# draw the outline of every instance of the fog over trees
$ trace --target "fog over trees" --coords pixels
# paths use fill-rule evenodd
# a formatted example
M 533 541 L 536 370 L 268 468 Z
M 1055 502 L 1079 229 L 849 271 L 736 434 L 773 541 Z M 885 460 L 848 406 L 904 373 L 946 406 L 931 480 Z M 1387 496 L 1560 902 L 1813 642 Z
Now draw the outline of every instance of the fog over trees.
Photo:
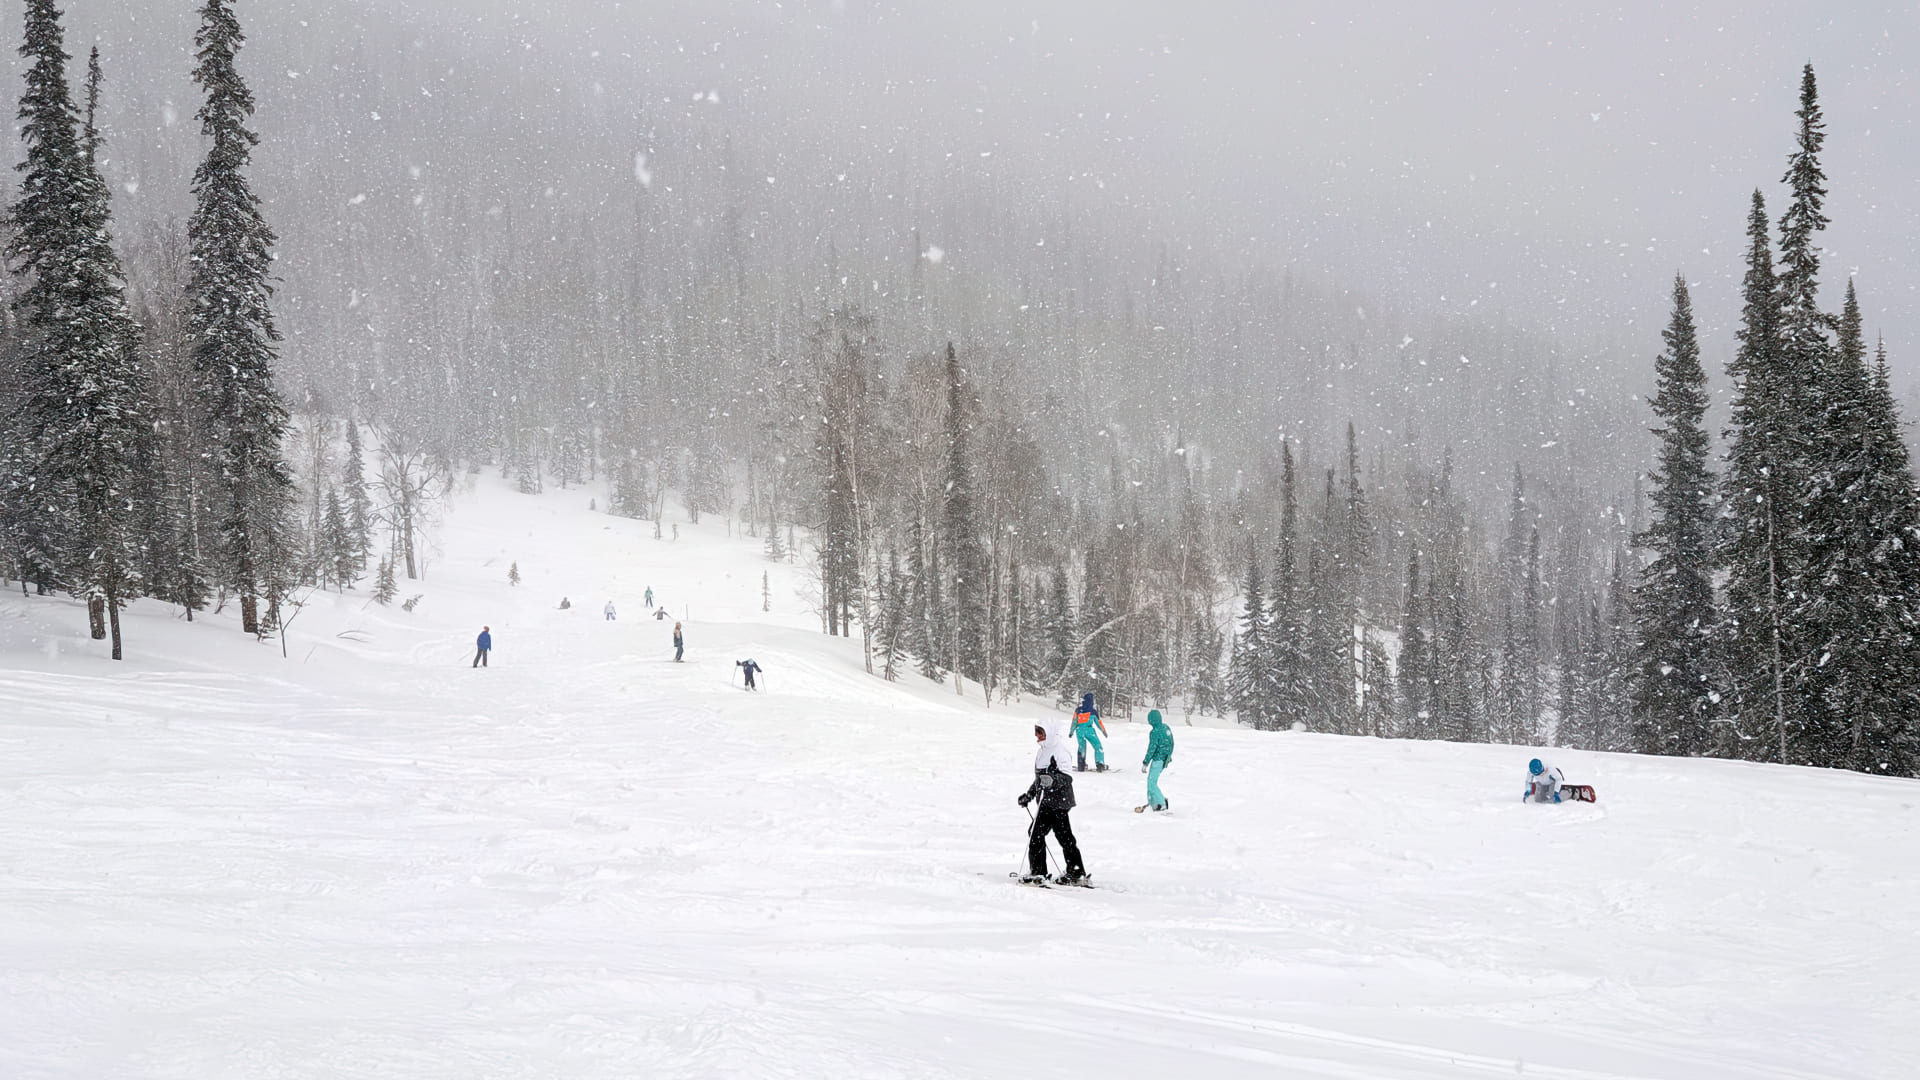
M 232 602 L 253 634 L 274 636 L 308 590 L 357 588 L 388 604 L 429 574 L 437 509 L 480 474 L 529 492 L 592 485 L 606 512 L 655 524 L 709 518 L 812 570 L 822 632 L 859 639 L 877 679 L 935 679 L 976 698 L 1072 701 L 1090 690 L 1110 716 L 1155 707 L 1277 729 L 1743 757 L 1912 775 L 1920 765 L 1920 520 L 1886 339 L 1908 340 L 1903 311 L 1870 301 L 1875 270 L 1829 257 L 1826 128 L 1813 68 L 1789 64 L 1748 90 L 1782 106 L 1715 221 L 1748 246 L 1679 252 L 1648 273 L 1517 256 L 1466 303 L 1429 287 L 1452 278 L 1431 236 L 1393 246 L 1407 210 L 1356 177 L 1359 216 L 1276 214 L 1244 167 L 1273 148 L 1196 153 L 1154 119 L 1102 109 L 1089 83 L 1163 71 L 1095 33 L 1083 51 L 1043 34 L 994 59 L 919 20 L 856 4 L 739 5 L 713 17 L 674 7 L 538 23 L 480 5 L 118 3 L 29 1 L 18 75 L 21 168 L 7 194 L 10 268 L 0 423 L 0 568 L 28 594 L 80 596 L 111 625 L 135 596 L 194 611 Z M 977 119 L 927 118 L 927 101 L 944 39 L 981 82 Z M 904 53 L 834 82 L 835 35 Z M 76 83 L 67 55 L 99 38 L 98 73 Z M 1070 54 L 1053 82 L 1021 75 L 1053 46 Z M 1697 317 L 1702 282 L 1724 314 Z M 1231 132 L 1210 115 L 1194 137 Z

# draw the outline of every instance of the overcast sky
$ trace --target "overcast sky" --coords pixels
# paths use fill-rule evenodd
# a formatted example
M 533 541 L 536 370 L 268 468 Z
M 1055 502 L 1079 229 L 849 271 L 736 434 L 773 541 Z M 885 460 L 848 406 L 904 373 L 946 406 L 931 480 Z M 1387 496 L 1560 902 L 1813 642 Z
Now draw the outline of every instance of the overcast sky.
M 316 38 L 277 44 L 303 57 L 339 48 L 343 24 L 374 36 L 411 24 L 421 47 L 542 83 L 603 86 L 640 129 L 695 120 L 727 130 L 773 132 L 819 154 L 850 145 L 941 157 L 1086 193 L 1085 204 L 1125 206 L 1168 236 L 1196 236 L 1233 258 L 1319 270 L 1412 311 L 1497 312 L 1576 342 L 1606 339 L 1652 357 L 1674 271 L 1692 280 L 1710 359 L 1730 350 L 1748 193 L 1759 186 L 1777 213 L 1802 63 L 1815 64 L 1828 121 L 1827 298 L 1837 308 L 1843 274 L 1856 272 L 1871 332 L 1884 332 L 1905 382 L 1920 374 L 1920 211 L 1912 194 L 1920 166 L 1920 5 L 1758 3 L 1747 0 L 1608 6 L 1230 0 L 893 3 L 859 0 L 563 0 L 536 5 L 498 0 L 363 0 L 369 16 L 341 21 L 244 2 L 240 13 L 261 33 Z M 72 0 L 77 54 L 92 35 L 163 54 L 183 76 L 192 15 L 107 0 Z
M 1476 301 L 1577 335 L 1645 327 L 1650 356 L 1674 271 L 1693 280 L 1711 353 L 1730 342 L 1748 193 L 1760 186 L 1777 212 L 1802 63 L 1814 63 L 1829 124 L 1829 290 L 1836 308 L 1842 274 L 1856 272 L 1871 326 L 1886 333 L 1903 373 L 1920 373 L 1920 270 L 1916 270 L 1920 25 L 1920 5 L 1715 2 L 1611 6 L 1237 1 L 1170 4 L 1091 0 L 1044 3 L 702 2 L 584 4 L 577 25 L 524 19 L 516 32 L 541 51 L 630 52 L 656 75 L 715 90 L 743 121 L 841 129 L 901 123 L 958 153 L 1030 160 L 1069 185 L 1092 173 L 1189 227 L 1213 227 L 1259 259 L 1329 267 L 1356 286 L 1392 293 L 1414 306 L 1459 309 Z M 509 12 L 515 5 L 491 3 L 459 11 Z

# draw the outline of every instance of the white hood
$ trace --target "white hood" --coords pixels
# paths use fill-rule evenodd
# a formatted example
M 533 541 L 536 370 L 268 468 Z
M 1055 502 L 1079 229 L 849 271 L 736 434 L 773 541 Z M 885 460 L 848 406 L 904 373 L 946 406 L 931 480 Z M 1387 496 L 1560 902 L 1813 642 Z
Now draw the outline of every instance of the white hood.
M 1070 736 L 1071 721 L 1065 717 L 1051 716 L 1036 721 L 1036 725 L 1042 727 L 1046 733 L 1046 739 L 1037 746 L 1035 762 L 1035 772 L 1044 771 L 1051 760 L 1057 763 L 1061 771 L 1071 769 L 1075 760 L 1073 742 Z

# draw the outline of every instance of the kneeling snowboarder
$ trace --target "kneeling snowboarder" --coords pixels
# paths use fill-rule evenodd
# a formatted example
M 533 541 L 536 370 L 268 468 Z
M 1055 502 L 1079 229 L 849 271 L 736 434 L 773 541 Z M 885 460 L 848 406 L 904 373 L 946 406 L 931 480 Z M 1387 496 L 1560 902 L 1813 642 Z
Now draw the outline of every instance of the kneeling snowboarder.
M 1045 883 L 1047 863 L 1045 839 L 1050 831 L 1061 845 L 1066 869 L 1056 880 L 1064 884 L 1079 884 L 1088 877 L 1070 823 L 1069 812 L 1075 805 L 1071 776 L 1059 768 L 1059 760 L 1065 750 L 1063 744 L 1044 723 L 1034 725 L 1037 746 L 1034 783 L 1016 800 L 1024 808 L 1037 798 L 1041 805 L 1031 827 L 1028 849 L 1029 873 L 1020 880 L 1029 883 Z
M 1557 803 L 1568 801 L 1596 801 L 1592 786 L 1566 784 L 1560 768 L 1545 765 L 1539 758 L 1529 761 L 1529 775 L 1523 798 L 1524 802 Z

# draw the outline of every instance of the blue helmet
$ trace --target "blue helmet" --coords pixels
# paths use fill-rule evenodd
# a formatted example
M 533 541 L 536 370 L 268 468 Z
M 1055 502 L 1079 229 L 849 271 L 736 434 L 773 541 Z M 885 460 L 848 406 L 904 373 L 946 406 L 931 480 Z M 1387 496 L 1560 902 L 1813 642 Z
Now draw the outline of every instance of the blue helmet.
M 1529 770 L 1531 774 L 1537 775 L 1543 773 L 1544 767 L 1540 759 L 1536 758 L 1529 761 Z

